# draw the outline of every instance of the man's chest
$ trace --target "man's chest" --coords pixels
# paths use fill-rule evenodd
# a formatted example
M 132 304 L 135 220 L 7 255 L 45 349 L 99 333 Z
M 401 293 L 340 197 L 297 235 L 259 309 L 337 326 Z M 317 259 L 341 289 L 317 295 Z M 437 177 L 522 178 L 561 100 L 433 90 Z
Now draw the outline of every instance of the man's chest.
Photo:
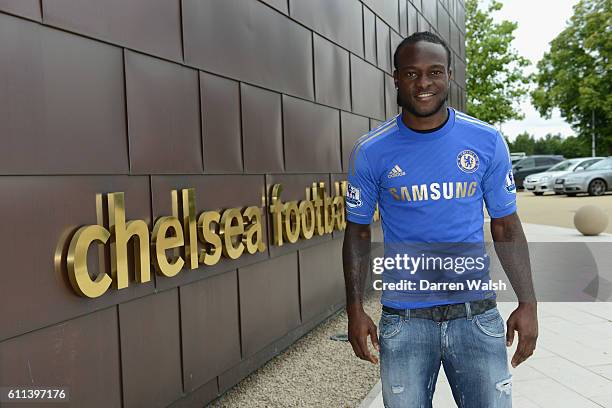
M 460 144 L 442 149 L 435 146 L 420 148 L 401 148 L 389 151 L 380 158 L 378 174 L 379 192 L 379 201 L 407 205 L 416 205 L 430 202 L 454 200 L 479 199 L 483 175 L 485 170 L 484 161 L 482 157 L 483 153 L 470 146 Z

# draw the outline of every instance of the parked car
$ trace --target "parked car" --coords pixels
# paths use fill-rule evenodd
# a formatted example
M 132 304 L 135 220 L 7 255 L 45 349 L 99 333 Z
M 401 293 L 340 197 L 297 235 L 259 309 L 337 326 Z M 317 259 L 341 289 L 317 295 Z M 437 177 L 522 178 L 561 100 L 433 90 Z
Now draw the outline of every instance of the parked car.
M 512 152 L 514 153 L 510 153 L 510 157 L 512 165 L 513 165 L 525 157 L 526 157 L 526 153 L 522 152 Z
M 586 169 L 597 162 L 603 160 L 603 157 L 589 157 L 585 158 L 577 158 L 565 160 L 555 165 L 546 171 L 545 172 L 532 174 L 525 178 L 523 184 L 525 189 L 532 192 L 536 195 L 542 195 L 546 192 L 555 192 L 555 180 L 558 178 L 562 178 L 576 171 L 580 171 Z M 561 194 L 562 190 L 556 193 Z
M 575 196 L 579 193 L 588 193 L 589 195 L 598 196 L 603 194 L 607 191 L 612 190 L 612 155 L 592 165 L 588 169 L 572 173 L 565 177 L 559 178 L 555 181 L 555 185 L 562 185 L 563 189 L 559 189 L 555 186 L 555 191 L 561 191 L 569 196 Z
M 513 165 L 513 173 L 515 184 L 517 188 L 523 188 L 523 182 L 526 176 L 537 173 L 544 172 L 554 165 L 564 160 L 563 156 L 545 155 L 536 155 L 532 156 L 528 156 L 522 159 Z

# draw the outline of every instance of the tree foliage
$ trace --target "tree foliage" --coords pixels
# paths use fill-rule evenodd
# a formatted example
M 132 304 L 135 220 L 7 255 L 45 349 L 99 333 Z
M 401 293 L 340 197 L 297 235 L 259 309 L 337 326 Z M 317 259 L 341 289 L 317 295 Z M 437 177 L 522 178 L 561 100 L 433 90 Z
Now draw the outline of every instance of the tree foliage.
M 595 130 L 598 154 L 612 154 L 612 60 L 612 0 L 581 0 L 574 8 L 574 13 L 567 26 L 550 44 L 550 49 L 537 64 L 538 72 L 535 77 L 537 87 L 531 94 L 533 104 L 543 116 L 550 117 L 553 108 L 559 108 L 561 115 L 573 128 L 584 142 L 590 144 L 592 132 L 592 118 L 594 113 Z
M 502 4 L 495 0 L 491 1 L 486 9 L 479 8 L 478 0 L 466 0 L 466 58 L 467 62 L 466 75 L 467 99 L 467 110 L 469 114 L 489 123 L 499 124 L 511 119 L 519 119 L 523 117 L 517 104 L 528 92 L 529 77 L 523 72 L 523 68 L 531 64 L 527 59 L 519 55 L 512 45 L 517 24 L 509 21 L 504 21 L 498 24 L 493 21 L 491 14 L 502 8 Z
M 506 139 L 509 148 L 511 152 L 524 152 L 528 155 L 539 154 L 548 154 L 561 155 L 567 158 L 586 157 L 590 156 L 590 145 L 584 139 L 573 136 L 563 138 L 559 135 L 554 135 L 548 134 L 543 138 L 537 139 L 525 132 L 516 137 L 513 143 Z

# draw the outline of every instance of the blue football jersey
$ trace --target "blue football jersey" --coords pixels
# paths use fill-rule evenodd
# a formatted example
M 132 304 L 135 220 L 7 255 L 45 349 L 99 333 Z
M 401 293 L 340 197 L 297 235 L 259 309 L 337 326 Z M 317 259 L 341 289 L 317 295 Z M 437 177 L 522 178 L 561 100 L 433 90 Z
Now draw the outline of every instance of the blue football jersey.
M 347 220 L 354 223 L 369 224 L 378 203 L 384 236 L 386 257 L 396 255 L 403 246 L 416 248 L 413 244 L 427 244 L 430 249 L 440 244 L 483 244 L 483 201 L 492 219 L 503 217 L 516 212 L 516 194 L 508 148 L 501 134 L 491 125 L 450 108 L 446 124 L 432 132 L 417 132 L 405 126 L 399 115 L 387 121 L 358 140 L 351 154 L 348 171 L 348 184 L 345 199 Z M 468 290 L 463 293 L 451 292 L 432 297 L 428 290 L 395 291 L 383 290 L 382 303 L 395 308 L 410 308 L 461 302 L 495 296 L 491 291 Z M 428 271 L 416 274 L 398 270 L 386 270 L 383 274 L 383 282 L 398 282 L 403 279 L 434 278 L 442 272 Z M 476 279 L 488 280 L 488 263 L 485 268 L 473 274 Z M 469 279 L 471 274 L 461 272 L 461 279 Z M 452 279 L 453 273 L 446 278 Z

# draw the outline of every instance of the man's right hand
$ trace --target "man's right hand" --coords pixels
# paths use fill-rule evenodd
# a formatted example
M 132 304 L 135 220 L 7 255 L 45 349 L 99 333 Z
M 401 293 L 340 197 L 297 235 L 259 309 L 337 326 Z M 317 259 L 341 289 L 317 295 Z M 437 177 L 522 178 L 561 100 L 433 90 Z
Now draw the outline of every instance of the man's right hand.
M 374 348 L 379 352 L 379 346 L 377 334 L 377 328 L 373 321 L 365 312 L 360 305 L 347 308 L 348 320 L 348 338 L 356 356 L 363 360 L 369 361 L 374 364 L 378 364 L 378 358 L 370 352 L 368 345 L 368 337 L 369 335 Z

